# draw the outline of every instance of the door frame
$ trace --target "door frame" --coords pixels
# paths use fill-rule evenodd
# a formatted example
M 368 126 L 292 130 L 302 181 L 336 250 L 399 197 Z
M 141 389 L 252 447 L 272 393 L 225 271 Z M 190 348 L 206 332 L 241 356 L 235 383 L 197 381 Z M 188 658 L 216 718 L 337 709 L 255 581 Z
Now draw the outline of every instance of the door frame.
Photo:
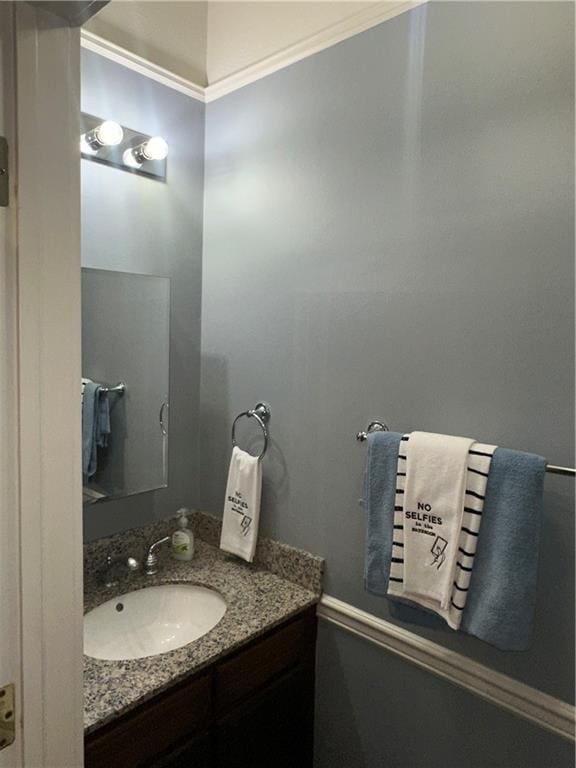
M 82 535 L 80 363 L 80 171 L 79 138 L 80 94 L 80 31 L 40 9 L 19 1 L 9 3 L 13 21 L 15 130 L 10 149 L 15 194 L 10 201 L 16 234 L 10 252 L 15 274 L 9 275 L 14 307 L 10 307 L 14 323 L 13 380 L 15 458 L 10 480 L 14 490 L 12 547 L 19 553 L 20 569 L 14 577 L 19 584 L 19 644 L 20 679 L 16 681 L 20 745 L 0 753 L 0 764 L 16 768 L 75 768 L 83 765 L 82 618 L 83 614 Z M 2 355 L 10 362 L 10 349 L 3 343 Z M 5 460 L 1 468 L 3 476 L 8 465 Z
M 0 768 L 10 768 L 22 765 L 21 709 L 20 606 L 20 556 L 18 458 L 15 447 L 18 443 L 18 408 L 17 385 L 18 378 L 16 222 L 14 156 L 16 126 L 15 118 L 14 9 L 9 3 L 0 3 L 0 134 L 8 141 L 9 206 L 0 208 L 0 342 L 1 346 L 0 367 L 0 685 L 14 684 L 15 690 L 15 742 L 0 751 Z

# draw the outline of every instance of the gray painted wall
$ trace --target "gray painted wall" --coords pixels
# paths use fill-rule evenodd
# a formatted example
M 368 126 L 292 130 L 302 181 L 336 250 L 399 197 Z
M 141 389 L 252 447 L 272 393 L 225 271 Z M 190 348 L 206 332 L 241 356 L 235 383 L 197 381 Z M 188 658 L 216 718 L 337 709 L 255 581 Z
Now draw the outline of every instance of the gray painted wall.
M 462 689 L 429 674 L 376 647 L 326 624 L 320 624 L 317 672 L 316 742 L 318 746 L 316 768 L 572 768 L 574 761 L 573 745 L 527 722 L 472 696 Z
M 573 11 L 569 3 L 438 3 L 400 17 L 215 102 L 208 107 L 202 356 L 201 485 L 197 474 L 204 106 L 93 54 L 83 52 L 83 109 L 168 138 L 171 150 L 167 186 L 83 162 L 83 265 L 171 276 L 174 288 L 172 301 L 170 489 L 92 507 L 84 516 L 87 540 L 170 514 L 182 502 L 220 512 L 229 454 L 229 427 L 234 415 L 264 397 L 271 402 L 273 443 L 266 461 L 262 532 L 327 556 L 327 592 L 390 620 L 386 602 L 365 594 L 362 585 L 364 521 L 359 507 L 364 453 L 352 436 L 371 419 L 383 417 L 401 431 L 417 428 L 463 434 L 546 455 L 553 461 L 573 465 L 573 77 Z M 399 767 L 557 768 L 572 765 L 571 746 L 355 639 L 323 626 L 319 641 L 317 765 L 380 768 L 384 761 Z M 530 653 L 505 655 L 471 638 L 445 631 L 414 630 L 567 701 L 572 698 L 573 598 L 573 480 L 549 476 L 535 639 Z
M 199 506 L 220 513 L 230 450 L 229 429 L 233 417 L 262 398 L 271 402 L 273 443 L 264 462 L 262 532 L 327 557 L 326 592 L 390 620 L 387 602 L 363 592 L 364 518 L 359 505 L 365 452 L 353 436 L 373 418 L 386 418 L 394 429 L 448 432 L 544 455 L 554 462 L 574 466 L 573 145 L 573 7 L 568 3 L 435 3 L 408 13 L 207 105 L 202 337 L 201 490 Z M 432 766 L 571 765 L 567 749 L 555 740 L 554 762 L 541 762 L 552 739 L 464 694 L 454 694 L 464 715 L 445 712 L 446 685 L 354 640 L 332 639 L 323 631 L 320 641 L 318 765 L 329 766 L 338 713 L 352 688 L 356 695 L 347 711 L 349 739 L 359 739 L 354 766 L 382 766 L 385 747 L 394 744 L 392 765 L 413 768 L 431 763 L 414 755 L 411 744 L 448 743 L 447 763 L 434 746 Z M 529 653 L 507 654 L 451 630 L 413 630 L 566 701 L 573 697 L 574 479 L 549 476 L 546 482 L 546 505 L 535 635 Z M 495 739 L 486 762 L 466 762 L 471 746 Z M 395 704 L 401 712 L 388 739 L 385 713 Z M 530 747 L 512 759 L 506 750 L 526 735 Z M 421 686 L 437 713 L 420 710 Z M 362 681 L 372 680 L 370 696 L 360 703 Z M 412 716 L 431 718 L 424 730 Z M 335 643 L 345 646 L 341 660 L 333 652 Z
M 169 143 L 168 176 L 166 184 L 87 161 L 82 161 L 82 266 L 171 277 L 171 291 L 169 487 L 119 500 L 96 504 L 84 511 L 85 541 L 173 514 L 181 504 L 189 504 L 198 494 L 198 460 L 202 231 L 204 168 L 204 105 L 97 55 L 83 50 L 82 55 L 82 108 L 85 112 L 115 120 L 126 126 L 150 135 L 161 134 Z

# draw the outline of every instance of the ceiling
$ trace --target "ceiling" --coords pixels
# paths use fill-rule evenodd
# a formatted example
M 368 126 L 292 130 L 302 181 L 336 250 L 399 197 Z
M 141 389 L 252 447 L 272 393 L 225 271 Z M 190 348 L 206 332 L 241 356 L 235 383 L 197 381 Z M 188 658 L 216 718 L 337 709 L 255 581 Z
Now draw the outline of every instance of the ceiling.
M 113 0 L 84 26 L 89 31 L 201 86 L 212 84 L 313 35 L 378 3 L 374 2 L 321 0 L 272 2 L 266 0 L 245 2 L 241 0 L 179 1 L 158 2 L 154 0 Z

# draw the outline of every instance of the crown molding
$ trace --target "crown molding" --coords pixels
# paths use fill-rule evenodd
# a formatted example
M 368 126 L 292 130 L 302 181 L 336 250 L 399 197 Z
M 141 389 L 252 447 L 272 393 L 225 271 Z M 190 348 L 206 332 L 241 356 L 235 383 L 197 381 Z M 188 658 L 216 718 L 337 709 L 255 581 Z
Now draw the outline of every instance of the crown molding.
M 83 47 L 201 102 L 211 102 L 299 61 L 427 2 L 427 0 L 383 0 L 288 47 L 205 87 L 192 82 L 84 29 L 81 32 L 81 43 Z
M 299 61 L 395 17 L 427 2 L 427 0 L 387 0 L 377 3 L 310 36 L 278 52 L 208 85 L 205 90 L 206 101 L 210 102 L 230 93 Z
M 501 708 L 571 741 L 575 740 L 574 729 L 575 707 L 516 680 L 449 649 L 328 595 L 323 595 L 317 608 L 317 613 L 319 617 L 354 635 L 373 643 L 411 663 L 468 691 L 472 694 L 484 699 Z
M 81 43 L 82 47 L 143 75 L 161 84 L 199 101 L 205 102 L 205 88 L 174 73 L 157 65 L 150 61 L 133 53 L 82 28 L 81 33 Z

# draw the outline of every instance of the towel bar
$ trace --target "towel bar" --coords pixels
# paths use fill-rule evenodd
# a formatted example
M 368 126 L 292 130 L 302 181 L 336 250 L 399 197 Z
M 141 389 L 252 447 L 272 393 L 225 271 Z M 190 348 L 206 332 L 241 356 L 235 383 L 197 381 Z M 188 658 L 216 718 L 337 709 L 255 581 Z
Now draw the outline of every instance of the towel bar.
M 366 431 L 357 432 L 356 439 L 361 442 L 366 441 L 369 434 L 373 432 L 382 431 L 389 431 L 389 427 L 385 422 L 377 421 L 371 421 L 366 430 Z M 548 473 L 574 477 L 576 474 L 576 468 L 563 467 L 561 466 L 551 464 L 547 464 L 546 469 Z
M 114 386 L 110 387 L 100 386 L 100 392 L 106 394 L 116 394 L 123 395 L 126 390 L 126 384 L 121 381 Z

